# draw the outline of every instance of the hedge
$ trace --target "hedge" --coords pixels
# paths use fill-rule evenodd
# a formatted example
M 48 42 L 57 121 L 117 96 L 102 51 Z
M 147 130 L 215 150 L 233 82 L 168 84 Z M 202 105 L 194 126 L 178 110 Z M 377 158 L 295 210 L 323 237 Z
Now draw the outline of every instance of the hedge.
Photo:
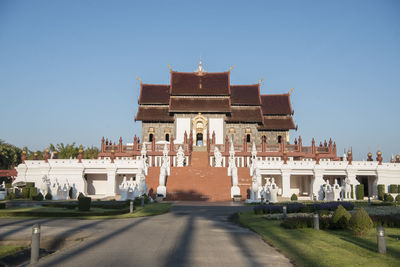
M 367 213 L 364 209 L 365 208 L 361 208 L 354 214 L 353 214 L 349 222 L 349 229 L 353 231 L 355 234 L 359 236 L 364 235 L 373 227 L 373 223 L 371 219 Z
M 6 209 L 6 203 L 0 203 L 0 209 Z
M 52 196 L 50 192 L 49 192 L 45 195 L 45 199 L 48 200 L 52 200 Z
M 297 201 L 298 199 L 297 195 L 296 194 L 292 194 L 291 199 L 291 201 Z
M 372 215 L 370 216 L 373 222 L 375 227 L 380 226 L 398 228 L 400 228 L 400 217 L 395 215 Z
M 363 200 L 364 198 L 364 185 L 362 184 L 360 184 L 356 186 L 356 199 L 359 200 Z
M 385 189 L 385 185 L 381 184 L 379 184 L 378 187 L 378 196 L 379 200 L 384 200 Z
M 353 184 L 351 184 L 351 199 L 354 199 L 354 195 Z
M 23 187 L 25 188 L 22 188 L 22 192 L 21 194 L 22 198 L 27 199 L 29 198 L 30 190 L 31 189 L 27 187 Z
M 312 217 L 287 217 L 281 224 L 282 227 L 289 229 L 309 228 L 313 228 L 314 226 L 314 222 Z M 330 228 L 330 218 L 328 217 L 320 217 L 319 220 L 319 228 L 322 229 L 326 229 Z
M 26 187 L 29 188 L 35 187 L 35 183 L 33 182 L 26 182 Z
M 384 201 L 387 202 L 393 202 L 394 200 L 393 196 L 390 194 L 385 194 L 384 197 Z
M 391 184 L 389 187 L 389 193 L 398 193 L 398 186 L 397 185 Z
M 31 187 L 29 192 L 29 198 L 32 199 L 38 195 L 37 190 L 37 188 L 35 187 Z
M 400 194 L 398 194 L 395 199 L 397 203 L 400 203 Z
M 354 204 L 347 202 L 342 202 L 339 201 L 335 202 L 313 203 L 308 204 L 298 203 L 292 203 L 286 204 L 287 209 L 287 213 L 311 213 L 317 211 L 321 215 L 327 214 L 331 211 L 335 211 L 339 205 L 343 206 L 347 210 L 351 210 L 354 208 Z M 261 205 L 257 206 L 253 209 L 256 214 L 264 214 L 283 213 L 283 205 L 278 205 L 270 204 L 268 205 Z

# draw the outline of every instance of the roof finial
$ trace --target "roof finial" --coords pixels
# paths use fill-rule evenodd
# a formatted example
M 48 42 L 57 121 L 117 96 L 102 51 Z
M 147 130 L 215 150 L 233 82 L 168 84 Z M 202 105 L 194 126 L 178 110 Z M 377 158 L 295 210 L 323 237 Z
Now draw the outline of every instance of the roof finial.
M 136 78 L 140 83 L 141 85 L 142 83 L 142 82 L 140 78 L 136 76 Z
M 294 89 L 293 87 L 291 90 L 290 88 L 290 92 L 289 90 L 288 94 L 290 96 Z
M 229 69 L 229 72 L 236 66 L 232 65 Z
M 201 55 L 200 58 L 198 69 L 197 68 L 196 72 L 201 73 L 205 72 L 205 70 L 202 65 Z
M 167 65 L 171 73 L 173 71 L 170 65 L 167 63 Z
M 264 77 L 259 80 L 259 84 L 261 84 L 264 79 Z

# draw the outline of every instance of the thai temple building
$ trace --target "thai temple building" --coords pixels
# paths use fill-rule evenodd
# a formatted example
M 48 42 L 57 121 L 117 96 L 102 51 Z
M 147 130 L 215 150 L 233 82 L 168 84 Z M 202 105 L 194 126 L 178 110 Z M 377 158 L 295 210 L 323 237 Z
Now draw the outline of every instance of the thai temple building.
M 352 152 L 338 157 L 334 140 L 309 140 L 303 143 L 302 137 L 297 137 L 290 143 L 290 133 L 297 129 L 293 120 L 293 112 L 289 92 L 273 95 L 260 94 L 260 82 L 248 85 L 231 85 L 230 80 L 231 70 L 216 73 L 206 72 L 201 62 L 195 72 L 177 72 L 170 69 L 170 84 L 161 85 L 140 83 L 139 107 L 134 120 L 142 123 L 142 137 L 135 136 L 124 144 L 122 138 L 116 143 L 105 137 L 101 141 L 101 151 L 97 159 L 83 159 L 81 150 L 78 159 L 57 159 L 57 153 L 46 151 L 44 160 L 27 160 L 24 154 L 20 165 L 16 168 L 18 175 L 13 184 L 34 182 L 60 199 L 68 188 L 96 198 L 110 197 L 123 200 L 146 194 L 159 199 L 176 200 L 230 201 L 239 199 L 254 202 L 266 199 L 272 202 L 288 199 L 294 194 L 301 200 L 325 200 L 354 199 L 356 188 L 363 184 L 364 197 L 377 198 L 377 186 L 383 184 L 387 193 L 391 184 L 400 184 L 400 159 L 398 155 L 389 162 L 383 162 L 383 157 L 378 150 L 376 160 L 370 152 L 367 161 L 353 161 Z

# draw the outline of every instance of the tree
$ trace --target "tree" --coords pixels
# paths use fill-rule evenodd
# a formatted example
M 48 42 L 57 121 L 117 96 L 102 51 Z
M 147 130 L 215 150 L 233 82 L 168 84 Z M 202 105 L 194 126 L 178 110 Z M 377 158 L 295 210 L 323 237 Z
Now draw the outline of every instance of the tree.
M 7 143 L 2 140 L 0 140 L 0 169 L 11 169 L 18 165 L 21 161 L 21 156 L 22 150 L 19 148 L 13 145 Z
M 79 147 L 77 146 L 75 146 L 75 142 L 71 143 L 73 144 L 68 144 L 64 145 L 64 143 L 60 143 L 55 145 L 51 144 L 49 146 L 50 151 L 53 152 L 54 152 L 56 149 L 58 153 L 58 157 L 61 159 L 65 159 L 74 158 L 78 157 L 79 151 Z

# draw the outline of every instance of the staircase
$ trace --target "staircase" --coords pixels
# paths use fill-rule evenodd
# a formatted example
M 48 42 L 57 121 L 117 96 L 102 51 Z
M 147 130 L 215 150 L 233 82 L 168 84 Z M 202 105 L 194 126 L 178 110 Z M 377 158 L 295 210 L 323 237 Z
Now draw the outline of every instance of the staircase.
M 170 175 L 167 179 L 166 185 L 167 189 L 167 200 L 180 200 L 203 201 L 232 201 L 230 194 L 231 185 L 231 178 L 227 174 L 227 168 L 222 167 L 218 168 L 209 166 L 208 159 L 208 153 L 205 151 L 192 151 L 192 165 L 185 167 L 171 167 L 171 171 Z M 160 170 L 160 167 L 150 167 L 146 181 L 149 187 L 150 194 L 154 197 L 157 189 Z M 246 192 L 251 182 L 248 168 L 238 168 L 239 181 L 242 197 L 246 199 Z

